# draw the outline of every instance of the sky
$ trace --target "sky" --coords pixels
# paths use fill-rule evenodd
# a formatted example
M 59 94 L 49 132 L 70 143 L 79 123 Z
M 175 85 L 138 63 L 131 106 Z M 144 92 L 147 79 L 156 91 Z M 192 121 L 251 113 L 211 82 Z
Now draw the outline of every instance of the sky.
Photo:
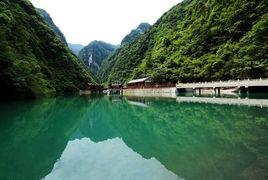
M 175 5 L 183 0 L 30 0 L 34 6 L 46 10 L 50 15 L 55 23 L 63 33 L 69 43 L 76 43 L 85 45 L 94 40 L 99 40 L 117 45 L 120 43 L 124 36 L 128 34 L 131 30 L 136 28 L 141 22 L 147 22 L 152 25 L 167 11 Z

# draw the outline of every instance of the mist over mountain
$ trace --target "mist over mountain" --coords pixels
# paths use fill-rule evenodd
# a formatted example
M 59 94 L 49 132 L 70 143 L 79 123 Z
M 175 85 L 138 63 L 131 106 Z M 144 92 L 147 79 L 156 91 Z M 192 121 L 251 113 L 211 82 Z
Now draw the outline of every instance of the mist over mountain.
M 68 43 L 68 47 L 70 48 L 72 52 L 78 56 L 78 55 L 81 50 L 81 48 L 82 50 L 84 46 L 80 44 L 76 44 Z

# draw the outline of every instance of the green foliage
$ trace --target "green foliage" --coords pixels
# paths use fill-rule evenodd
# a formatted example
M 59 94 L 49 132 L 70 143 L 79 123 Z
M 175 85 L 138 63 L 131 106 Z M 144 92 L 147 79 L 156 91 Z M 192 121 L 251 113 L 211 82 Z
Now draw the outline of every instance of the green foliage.
M 79 59 L 82 60 L 85 65 L 88 66 L 91 71 L 95 75 L 97 75 L 100 69 L 100 67 L 104 59 L 105 59 L 108 57 L 116 50 L 117 46 L 100 41 L 93 41 L 90 43 L 82 49 L 81 50 L 78 55 Z
M 136 39 L 142 34 L 149 29 L 151 25 L 147 23 L 143 22 L 145 23 L 141 23 L 136 29 L 132 30 L 129 34 L 124 37 L 121 43 L 121 46 L 126 45 L 132 43 Z
M 29 1 L 3 0 L 0 3 L 0 84 L 1 82 L 0 98 L 31 98 L 77 91 L 86 81 L 95 82 L 91 75 L 79 61 L 59 39 L 51 29 L 47 25 L 39 15 Z
M 127 46 L 123 46 L 112 61 L 109 73 L 104 77 L 104 81 L 111 81 L 120 80 L 125 82 L 133 78 L 138 78 L 147 76 L 152 77 L 155 81 L 174 82 L 180 81 L 185 82 L 237 79 L 240 78 L 261 78 L 268 77 L 268 22 L 268 1 L 264 0 L 256 0 L 252 1 L 240 0 L 230 0 L 226 1 L 210 0 L 188 0 L 175 6 L 168 12 L 163 15 L 152 28 L 132 43 Z
M 141 23 L 137 28 L 133 30 L 127 35 L 122 40 L 120 48 L 116 50 L 113 54 L 103 61 L 98 74 L 98 78 L 100 82 L 107 82 L 107 81 L 109 78 L 109 76 L 118 59 L 122 59 L 127 55 L 128 57 L 130 54 L 130 52 L 128 52 L 128 49 L 130 45 L 131 44 L 138 38 L 148 30 L 151 26 L 147 23 Z M 121 71 L 125 74 L 130 73 L 128 72 L 124 72 L 125 68 L 126 70 L 130 64 L 130 62 L 134 62 L 136 60 L 124 59 L 126 60 L 122 60 L 127 63 L 122 67 L 118 67 L 117 70 L 121 72 Z M 120 80 L 125 78 L 123 77 L 121 78 L 115 79 L 115 81 Z M 122 55 L 122 50 L 125 53 L 127 54 L 125 55 Z M 134 58 L 135 58 L 135 56 L 131 57 Z
M 56 34 L 65 45 L 68 45 L 66 40 L 63 34 L 60 30 L 54 23 L 51 17 L 50 16 L 45 10 L 41 9 L 37 9 L 41 16 L 48 25 Z
M 116 50 L 113 54 L 103 61 L 97 76 L 99 81 L 102 82 L 107 82 L 108 78 L 112 68 L 114 67 L 116 60 L 116 58 L 119 52 L 120 52 L 120 48 Z

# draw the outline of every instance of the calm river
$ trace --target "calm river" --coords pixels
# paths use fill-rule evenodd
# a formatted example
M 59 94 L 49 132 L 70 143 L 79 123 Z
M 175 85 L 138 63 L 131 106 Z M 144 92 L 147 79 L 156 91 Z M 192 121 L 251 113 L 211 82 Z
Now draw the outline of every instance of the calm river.
M 40 179 L 51 180 L 167 180 L 192 179 L 197 180 L 268 179 L 268 108 L 260 106 L 218 104 L 191 102 L 181 102 L 175 99 L 145 99 L 139 98 L 113 97 L 60 97 L 53 99 L 45 99 L 30 101 L 0 103 L 0 180 L 36 180 Z

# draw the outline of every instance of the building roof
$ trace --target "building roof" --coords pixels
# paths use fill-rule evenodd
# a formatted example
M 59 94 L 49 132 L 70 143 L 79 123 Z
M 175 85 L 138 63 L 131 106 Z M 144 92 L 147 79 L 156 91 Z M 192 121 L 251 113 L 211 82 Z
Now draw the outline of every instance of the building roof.
M 128 84 L 136 83 L 143 82 L 150 79 L 151 78 L 145 77 L 147 78 L 136 79 L 132 80 L 127 83 Z

